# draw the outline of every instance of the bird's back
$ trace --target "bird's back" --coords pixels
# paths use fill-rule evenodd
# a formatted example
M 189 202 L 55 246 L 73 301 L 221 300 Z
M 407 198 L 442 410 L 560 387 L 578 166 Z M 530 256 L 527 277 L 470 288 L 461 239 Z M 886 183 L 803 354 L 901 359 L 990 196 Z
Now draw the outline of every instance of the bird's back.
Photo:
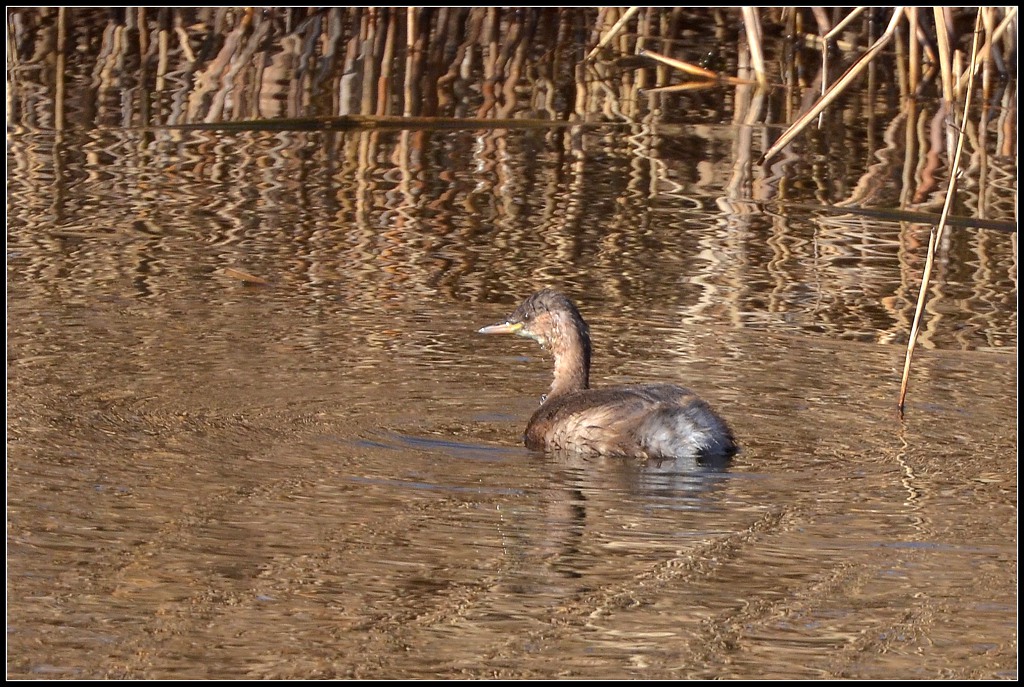
M 526 445 L 533 449 L 568 450 L 594 454 L 647 458 L 662 458 L 692 455 L 726 455 L 736 451 L 733 436 L 725 422 L 695 393 L 685 388 L 669 384 L 646 384 L 597 389 L 586 389 L 550 398 L 535 412 L 526 429 Z

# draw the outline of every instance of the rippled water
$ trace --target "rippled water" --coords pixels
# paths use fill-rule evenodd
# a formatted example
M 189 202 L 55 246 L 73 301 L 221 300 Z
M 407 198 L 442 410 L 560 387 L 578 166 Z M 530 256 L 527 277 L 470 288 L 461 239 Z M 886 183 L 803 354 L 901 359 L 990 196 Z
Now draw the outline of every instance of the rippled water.
M 756 203 L 735 192 L 730 141 L 750 133 L 726 121 L 684 136 L 649 129 L 353 131 L 195 131 L 73 127 L 66 131 L 15 127 L 8 132 L 8 676 L 18 678 L 958 678 L 1015 678 L 1017 609 L 1016 232 L 956 228 L 941 249 L 904 420 L 894 410 L 929 227 Z M 595 353 L 594 385 L 657 379 L 687 384 L 708 398 L 732 424 L 743 449 L 729 465 L 589 459 L 527 452 L 520 433 L 550 380 L 549 360 L 530 341 L 474 334 L 544 284 L 570 292 L 591 324 Z M 788 201 L 836 201 L 796 184 Z

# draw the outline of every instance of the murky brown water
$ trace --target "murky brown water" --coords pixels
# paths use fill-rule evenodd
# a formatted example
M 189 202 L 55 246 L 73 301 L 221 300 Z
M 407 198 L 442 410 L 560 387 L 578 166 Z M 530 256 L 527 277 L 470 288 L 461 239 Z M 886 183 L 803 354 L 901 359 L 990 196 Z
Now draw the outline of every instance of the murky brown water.
M 741 191 L 781 187 L 805 169 L 797 159 L 747 184 L 731 143 L 751 133 L 724 117 L 712 126 L 656 131 L 659 122 L 596 130 L 191 131 L 13 126 L 8 133 L 8 678 L 454 678 L 1017 678 L 1016 233 L 972 228 L 953 230 L 941 252 L 904 421 L 894 415 L 900 372 L 928 237 L 927 226 L 799 210 L 766 212 Z M 729 418 L 744 449 L 729 465 L 648 464 L 533 454 L 520 446 L 521 430 L 549 381 L 548 360 L 529 342 L 474 335 L 540 285 L 560 286 L 575 298 L 592 325 L 596 384 L 661 378 L 697 388 Z M 833 189 L 791 187 L 786 200 L 833 204 L 870 173 L 867 155 L 852 161 Z M 1010 219 L 980 193 L 968 196 L 995 218 Z M 897 176 L 881 174 L 880 196 L 900 193 Z M 842 144 L 829 149 L 830 165 L 851 154 Z

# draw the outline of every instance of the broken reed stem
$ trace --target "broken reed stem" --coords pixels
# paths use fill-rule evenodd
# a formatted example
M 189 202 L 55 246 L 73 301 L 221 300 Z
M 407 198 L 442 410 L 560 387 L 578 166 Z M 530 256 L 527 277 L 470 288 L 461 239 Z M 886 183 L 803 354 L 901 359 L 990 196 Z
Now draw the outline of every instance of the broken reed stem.
M 965 140 L 964 131 L 971 104 L 973 89 L 973 80 L 978 64 L 976 58 L 978 53 L 981 28 L 981 12 L 979 11 L 976 20 L 969 71 L 970 78 L 967 82 L 967 88 L 961 122 L 957 129 L 957 139 L 955 152 L 951 161 L 949 180 L 945 200 L 938 224 L 931 229 L 928 251 L 916 308 L 909 339 L 897 407 L 901 417 L 903 416 L 911 362 L 918 334 L 936 249 L 942 238 L 955 191 L 959 168 L 959 163 Z

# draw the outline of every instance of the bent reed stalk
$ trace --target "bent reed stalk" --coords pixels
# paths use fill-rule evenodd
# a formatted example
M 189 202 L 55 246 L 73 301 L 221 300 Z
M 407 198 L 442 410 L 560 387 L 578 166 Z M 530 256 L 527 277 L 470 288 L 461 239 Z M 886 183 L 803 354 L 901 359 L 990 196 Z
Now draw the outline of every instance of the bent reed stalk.
M 931 229 L 929 240 L 928 251 L 913 322 L 908 343 L 897 406 L 899 414 L 903 416 L 911 364 L 927 294 L 927 290 L 934 261 L 935 250 L 942 238 L 956 188 L 959 171 L 959 163 L 964 145 L 966 124 L 970 110 L 973 90 L 971 86 L 978 63 L 976 59 L 978 54 L 981 22 L 980 11 L 976 20 L 969 73 L 971 77 L 967 82 L 967 88 L 960 125 L 957 129 L 957 139 L 955 151 L 950 167 L 950 174 L 943 208 L 938 224 Z

